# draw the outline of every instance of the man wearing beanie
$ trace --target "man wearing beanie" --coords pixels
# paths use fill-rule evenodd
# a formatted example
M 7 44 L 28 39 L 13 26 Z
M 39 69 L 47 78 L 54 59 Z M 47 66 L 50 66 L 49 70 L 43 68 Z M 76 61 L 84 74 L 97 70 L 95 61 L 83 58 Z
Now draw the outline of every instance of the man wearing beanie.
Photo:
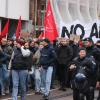
M 98 57 L 98 54 L 96 57 L 96 61 L 98 69 L 97 78 L 97 82 L 96 87 L 98 88 L 99 92 L 97 100 L 100 100 L 100 53 Z M 99 50 L 100 52 L 100 41 L 99 39 L 96 43 L 96 46 Z
M 71 84 L 73 91 L 73 100 L 90 100 L 94 100 L 92 96 L 92 89 L 91 82 L 91 78 L 95 73 L 96 75 L 96 70 L 95 72 L 94 68 L 96 65 L 92 58 L 91 57 L 87 57 L 86 50 L 85 48 L 81 48 L 79 51 L 79 55 L 72 61 L 69 68 L 72 74 L 71 83 Z M 85 98 L 86 96 L 86 99 Z
M 97 57 L 100 56 L 100 51 L 94 44 L 92 38 L 87 38 L 85 39 L 84 40 L 84 45 L 86 49 L 87 53 L 87 57 L 91 57 L 95 60 L 96 64 L 97 65 L 97 61 L 98 61 Z M 94 91 L 96 84 L 96 79 L 97 75 L 95 74 L 96 75 L 92 75 L 91 79 L 92 77 L 91 81 L 92 93 L 91 92 L 92 96 L 91 94 L 92 100 L 94 100 Z M 97 66 L 96 66 L 95 70 L 96 69 L 97 72 Z
M 56 60 L 56 55 L 54 49 L 51 47 L 50 42 L 48 39 L 45 39 L 41 42 L 43 42 L 43 46 L 44 46 L 40 52 L 40 56 L 41 54 L 40 58 L 39 65 L 42 69 L 42 70 L 41 74 L 42 72 L 41 77 L 42 77 L 41 80 L 42 84 L 41 82 L 42 86 L 41 85 L 42 88 L 41 89 L 44 95 L 44 97 L 43 95 L 44 100 L 48 100 L 48 98 L 50 90 L 52 75 L 53 69 L 55 58 Z

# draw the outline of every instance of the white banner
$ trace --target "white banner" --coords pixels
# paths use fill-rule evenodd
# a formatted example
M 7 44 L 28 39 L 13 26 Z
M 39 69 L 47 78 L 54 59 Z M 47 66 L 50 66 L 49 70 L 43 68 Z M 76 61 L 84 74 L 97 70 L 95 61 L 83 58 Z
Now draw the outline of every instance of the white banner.
M 54 16 L 57 28 L 59 35 L 59 37 L 65 37 L 69 38 L 70 33 L 71 34 L 74 34 L 81 35 L 81 39 L 88 38 L 86 37 L 91 37 L 94 41 L 95 43 L 99 38 L 100 40 L 100 23 L 99 19 L 100 13 L 100 0 L 51 0 L 51 3 Z
M 61 35 L 60 33 L 59 37 L 65 37 L 69 38 L 71 33 L 72 34 L 80 35 L 81 39 L 82 39 L 86 38 L 91 37 L 95 43 L 99 38 L 100 40 L 100 21 L 98 20 L 87 24 L 83 24 L 79 21 L 75 21 L 71 24 L 66 24 L 62 23 L 60 26 L 60 31 Z

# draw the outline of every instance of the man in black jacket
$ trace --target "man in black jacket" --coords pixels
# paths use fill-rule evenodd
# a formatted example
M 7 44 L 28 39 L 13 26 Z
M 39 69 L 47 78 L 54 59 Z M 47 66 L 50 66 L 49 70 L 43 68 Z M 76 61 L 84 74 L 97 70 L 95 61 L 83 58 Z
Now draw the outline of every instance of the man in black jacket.
M 60 45 L 57 49 L 57 54 L 58 68 L 58 72 L 60 84 L 60 90 L 66 91 L 66 87 L 67 83 L 66 85 L 68 74 L 67 72 L 69 71 L 67 71 L 69 62 L 71 61 L 73 54 L 73 50 L 72 49 L 68 44 L 66 39 L 64 38 L 62 38 L 60 42 Z
M 44 95 L 44 99 L 47 100 L 48 100 L 48 98 L 50 90 L 52 76 L 53 68 L 56 57 L 56 56 L 55 52 L 53 48 L 50 44 L 50 41 L 48 39 L 44 39 L 43 42 L 43 46 L 44 46 L 40 52 L 40 56 L 41 54 L 39 64 L 42 69 L 42 73 L 41 71 L 42 75 L 41 73 L 42 80 L 41 78 L 42 85 L 41 83 L 42 88 L 41 89 Z
M 100 55 L 96 56 L 96 61 L 98 68 L 97 78 L 97 82 L 96 87 L 99 88 L 99 92 L 97 100 L 100 100 Z M 96 47 L 100 50 L 100 41 L 99 39 L 96 43 Z M 100 54 L 100 53 L 99 52 L 99 54 Z
M 92 79 L 93 81 L 94 76 L 96 73 L 96 65 L 94 60 L 90 57 L 86 57 L 86 50 L 83 48 L 81 48 L 79 52 L 79 56 L 74 59 L 71 63 L 70 68 L 69 68 L 72 74 L 72 79 L 71 84 L 72 82 L 73 96 L 73 100 L 85 100 L 84 96 L 86 96 L 86 100 L 94 100 L 93 95 L 93 88 L 95 88 L 91 85 Z
M 8 58 L 9 58 L 7 54 L 4 52 L 3 51 L 0 45 L 0 81 L 1 91 L 0 89 L 1 95 L 5 95 L 5 79 L 8 78 L 8 73 L 6 69 L 5 71 L 6 67 L 6 64 L 5 64 Z M 4 74 L 4 72 L 5 72 L 5 73 Z
M 19 41 L 17 41 L 17 46 L 14 50 L 13 54 L 11 58 L 11 63 L 12 61 L 11 66 L 12 64 L 11 68 L 12 72 L 11 70 L 12 74 L 12 78 L 13 86 L 12 99 L 15 100 L 19 100 L 17 99 L 18 91 L 18 87 L 20 84 L 20 87 L 21 91 L 20 89 L 21 95 L 20 93 L 21 97 L 21 100 L 25 100 L 26 92 L 26 86 L 28 73 L 28 69 L 29 71 L 32 65 L 32 55 L 29 49 L 24 46 L 25 47 L 21 47 L 21 42 Z
M 85 42 L 84 45 L 86 48 L 87 56 L 90 57 L 92 56 L 93 60 L 94 58 L 97 66 L 98 58 L 100 55 L 100 49 L 95 46 L 93 41 L 92 38 L 85 38 L 84 41 Z M 93 91 L 92 95 L 93 93 L 92 97 L 94 98 L 94 90 L 96 86 L 96 80 L 97 82 L 96 78 L 97 80 L 97 74 L 95 74 L 93 80 L 91 82 L 91 86 L 93 86 Z M 98 66 L 95 67 L 98 68 Z
M 100 51 L 94 44 L 93 40 L 90 38 L 86 38 L 82 41 L 84 41 L 84 45 L 86 49 L 87 53 L 87 55 L 88 57 L 93 56 L 96 61 L 97 56 L 100 56 Z

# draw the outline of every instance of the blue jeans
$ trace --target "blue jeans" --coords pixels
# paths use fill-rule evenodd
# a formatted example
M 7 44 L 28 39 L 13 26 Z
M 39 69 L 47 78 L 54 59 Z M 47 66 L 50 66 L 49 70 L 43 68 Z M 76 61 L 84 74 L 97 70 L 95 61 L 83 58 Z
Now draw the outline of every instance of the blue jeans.
M 40 92 L 41 84 L 41 71 L 38 67 L 36 70 L 35 68 L 35 90 L 36 92 Z
M 41 72 L 41 89 L 44 95 L 47 96 L 49 95 L 51 83 L 52 76 L 53 68 L 54 67 L 50 66 L 46 69 L 42 69 Z
M 1 93 L 2 95 L 5 91 L 5 87 L 8 86 L 9 86 L 9 72 L 8 72 L 6 64 L 2 64 L 2 67 L 0 67 L 0 83 L 1 89 Z
M 4 93 L 4 87 L 3 74 L 3 68 L 1 66 L 0 71 L 0 84 L 1 90 L 1 94 Z
M 20 86 L 21 100 L 25 100 L 26 92 L 27 79 L 28 75 L 28 70 L 12 70 L 12 77 L 13 85 L 13 89 L 12 96 L 13 100 L 17 100 L 18 90 L 19 84 Z
M 9 89 L 10 76 L 10 72 L 8 71 L 7 66 L 6 64 L 3 64 L 3 74 L 4 84 L 5 90 Z

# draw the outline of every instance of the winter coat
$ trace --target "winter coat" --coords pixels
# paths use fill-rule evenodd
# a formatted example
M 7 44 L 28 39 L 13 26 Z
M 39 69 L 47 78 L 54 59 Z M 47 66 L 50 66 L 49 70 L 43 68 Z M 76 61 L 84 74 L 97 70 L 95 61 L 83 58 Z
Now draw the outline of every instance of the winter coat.
M 40 57 L 41 53 L 40 55 L 40 49 L 38 49 L 33 56 L 33 62 L 36 66 L 37 65 L 39 64 Z
M 1 51 L 0 52 L 0 66 L 1 68 L 2 64 L 6 64 L 7 59 L 9 58 L 8 55 L 5 55 L 7 54 Z
M 95 57 L 98 69 L 97 76 L 97 81 L 100 81 L 100 54 L 99 52 L 97 56 L 95 53 Z M 97 47 L 100 51 L 100 46 L 98 46 Z
M 76 57 L 71 63 L 71 64 L 75 64 L 76 68 L 72 70 L 71 74 L 72 72 L 72 80 L 73 80 L 78 71 L 80 67 L 83 68 L 84 68 L 87 78 L 90 84 L 90 85 L 95 86 L 96 82 L 96 73 L 97 69 L 95 61 L 90 57 L 85 57 L 81 59 L 80 57 Z
M 56 51 L 57 51 L 57 58 L 58 64 L 64 64 L 68 65 L 68 64 L 71 60 L 73 55 L 73 51 L 71 47 L 67 45 L 68 46 L 59 46 Z
M 46 68 L 50 66 L 54 66 L 54 63 L 56 58 L 56 54 L 53 48 L 49 45 L 45 46 L 40 52 L 40 59 L 39 64 L 44 67 L 46 67 Z
M 32 65 L 32 54 L 31 54 L 28 56 L 23 56 L 22 52 L 20 48 L 16 48 L 14 51 L 14 58 L 13 56 L 11 67 L 12 65 L 11 69 L 18 70 L 28 70 L 26 69 L 30 70 Z
M 87 51 L 87 55 L 88 57 L 93 56 L 95 58 L 96 62 L 98 61 L 98 57 L 100 56 L 100 49 L 95 46 L 87 47 L 86 50 Z M 100 60 L 100 59 L 99 60 Z M 100 62 L 100 61 L 99 62 Z
M 13 51 L 13 47 L 12 46 L 4 45 L 6 46 L 1 45 L 2 50 L 9 56 L 9 60 L 11 56 Z
M 71 40 L 69 45 L 72 47 L 73 53 L 72 59 L 73 59 L 78 56 L 79 48 L 78 44 L 76 44 L 72 41 L 71 43 Z

